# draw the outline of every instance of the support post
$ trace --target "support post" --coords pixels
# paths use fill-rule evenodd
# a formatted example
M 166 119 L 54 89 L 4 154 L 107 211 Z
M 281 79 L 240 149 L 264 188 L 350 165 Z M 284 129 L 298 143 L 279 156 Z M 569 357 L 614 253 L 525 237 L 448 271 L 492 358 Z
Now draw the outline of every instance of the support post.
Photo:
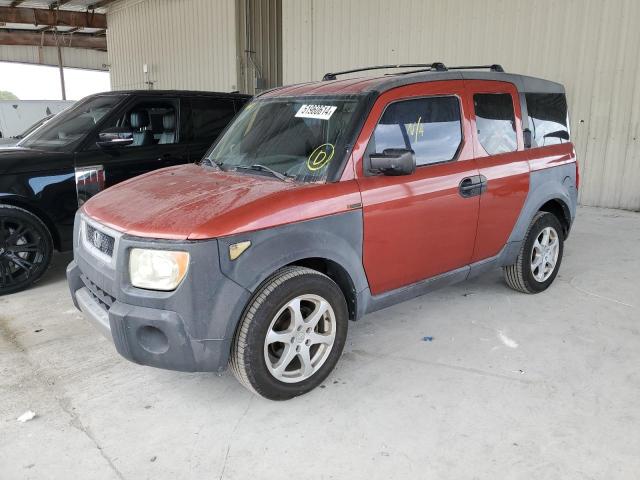
M 58 43 L 57 47 L 58 61 L 58 62 L 60 77 L 61 88 L 62 96 L 62 100 L 66 100 L 66 92 L 64 74 L 63 64 L 62 57 L 62 52 L 61 47 Z

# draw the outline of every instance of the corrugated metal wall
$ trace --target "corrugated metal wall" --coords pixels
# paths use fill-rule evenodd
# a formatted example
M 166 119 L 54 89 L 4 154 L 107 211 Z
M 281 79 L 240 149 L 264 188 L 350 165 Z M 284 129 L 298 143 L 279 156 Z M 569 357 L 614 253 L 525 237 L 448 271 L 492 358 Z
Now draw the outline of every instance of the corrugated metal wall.
M 634 0 L 283 0 L 283 79 L 285 84 L 320 79 L 323 72 L 373 64 L 441 61 L 451 65 L 501 63 L 508 71 L 532 75 L 559 81 L 567 87 L 572 118 L 572 134 L 578 152 L 582 175 L 581 204 L 640 210 L 640 1 Z
M 236 16 L 237 20 L 237 56 L 239 79 L 239 90 L 247 93 L 254 94 L 263 90 L 282 85 L 282 31 L 281 0 L 237 0 Z
M 58 66 L 57 48 L 53 47 L 17 46 L 0 46 L 0 61 Z M 106 70 L 108 61 L 106 52 L 65 47 L 62 50 L 63 64 L 67 67 L 80 68 L 98 70 Z
M 230 91 L 237 89 L 235 0 L 130 0 L 113 4 L 108 11 L 108 50 L 112 89 L 133 89 L 148 88 L 147 81 L 153 82 L 153 89 L 170 89 L 174 88 L 199 90 Z M 143 64 L 148 64 L 148 76 L 143 73 Z

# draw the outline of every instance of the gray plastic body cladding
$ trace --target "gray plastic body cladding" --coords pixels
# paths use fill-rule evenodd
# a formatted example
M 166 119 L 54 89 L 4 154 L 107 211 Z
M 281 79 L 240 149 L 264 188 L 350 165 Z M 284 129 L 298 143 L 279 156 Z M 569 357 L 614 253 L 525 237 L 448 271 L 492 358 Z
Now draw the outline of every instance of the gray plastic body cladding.
M 119 353 L 134 362 L 157 367 L 185 371 L 219 371 L 226 368 L 232 338 L 225 336 L 230 329 L 229 323 L 236 324 L 251 293 L 222 274 L 218 259 L 218 246 L 216 240 L 190 242 L 153 240 L 124 236 L 120 239 L 114 267 L 97 258 L 78 243 L 78 220 L 76 220 L 74 240 L 74 260 L 76 267 L 68 272 L 69 286 L 76 304 L 75 292 L 85 286 L 81 274 L 116 300 L 108 311 L 113 339 Z M 129 249 L 136 247 L 189 251 L 190 263 L 186 277 L 174 292 L 162 292 L 139 289 L 131 286 L 128 276 Z M 153 326 L 160 329 L 168 337 L 170 348 L 166 353 L 154 354 L 142 348 L 136 337 L 138 329 L 145 326 Z
M 575 218 L 577 205 L 576 172 L 575 162 L 554 167 L 548 168 L 531 172 L 529 190 L 520 214 L 507 243 L 499 255 L 498 264 L 502 266 L 512 264 L 516 261 L 520 248 L 532 219 L 544 204 L 551 200 L 559 200 L 563 202 L 569 211 L 570 216 L 569 223 L 572 224 Z
M 220 262 L 222 272 L 236 283 L 253 293 L 260 284 L 280 268 L 289 264 L 307 259 L 318 258 L 329 260 L 341 266 L 349 275 L 355 296 L 367 288 L 368 284 L 362 263 L 363 223 L 362 209 L 336 214 L 305 221 L 218 239 Z M 229 259 L 229 245 L 249 240 L 252 245 L 234 261 Z M 230 324 L 227 336 L 232 335 L 236 325 Z M 358 316 L 362 313 L 361 306 L 357 305 Z
M 366 314 L 389 307 L 398 303 L 412 299 L 443 287 L 464 281 L 468 276 L 470 269 L 468 265 L 416 283 L 374 296 L 371 295 L 368 289 L 364 292 L 363 298 Z

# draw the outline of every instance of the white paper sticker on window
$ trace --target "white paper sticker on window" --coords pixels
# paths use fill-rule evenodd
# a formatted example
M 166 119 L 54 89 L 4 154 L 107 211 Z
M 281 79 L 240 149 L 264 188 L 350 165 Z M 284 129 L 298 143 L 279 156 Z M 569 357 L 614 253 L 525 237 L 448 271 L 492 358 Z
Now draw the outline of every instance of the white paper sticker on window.
M 330 119 L 330 118 L 337 108 L 337 106 L 319 105 L 308 105 L 306 104 L 301 106 L 295 116 L 301 118 L 308 118 L 326 120 Z

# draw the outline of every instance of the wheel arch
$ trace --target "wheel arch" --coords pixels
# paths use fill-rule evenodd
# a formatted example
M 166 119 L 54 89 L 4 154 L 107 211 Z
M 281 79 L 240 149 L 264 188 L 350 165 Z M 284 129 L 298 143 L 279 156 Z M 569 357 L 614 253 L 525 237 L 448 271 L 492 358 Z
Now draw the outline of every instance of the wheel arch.
M 335 261 L 328 258 L 318 257 L 301 258 L 285 266 L 299 266 L 308 268 L 319 272 L 329 277 L 338 285 L 346 300 L 349 313 L 349 319 L 354 321 L 357 317 L 357 291 L 353 280 L 348 272 L 342 265 Z
M 318 271 L 328 276 L 339 285 L 348 303 L 350 317 L 359 318 L 362 309 L 357 299 L 361 293 L 369 287 L 362 263 L 362 214 L 360 210 L 318 218 L 303 222 L 218 239 L 220 267 L 223 274 L 248 291 L 253 292 L 268 278 L 280 269 L 289 265 L 302 266 Z M 244 241 L 251 242 L 247 250 L 234 260 L 230 259 L 229 250 L 232 245 Z
M 61 239 L 53 221 L 45 212 L 27 200 L 14 195 L 4 195 L 0 194 L 0 205 L 7 205 L 22 208 L 38 218 L 44 223 L 48 230 L 53 241 L 54 249 L 59 251 L 61 248 Z
M 530 224 L 535 215 L 540 211 L 548 211 L 556 215 L 563 226 L 566 239 L 576 212 L 576 192 L 572 175 L 576 175 L 573 163 L 556 167 L 531 172 L 530 181 L 530 189 L 519 217 L 512 231 L 507 243 L 522 242 Z
M 570 230 L 571 222 L 571 214 L 568 206 L 561 198 L 555 198 L 545 202 L 538 210 L 539 211 L 547 212 L 553 214 L 558 220 L 562 226 L 563 230 L 563 235 L 565 239 L 567 238 Z

